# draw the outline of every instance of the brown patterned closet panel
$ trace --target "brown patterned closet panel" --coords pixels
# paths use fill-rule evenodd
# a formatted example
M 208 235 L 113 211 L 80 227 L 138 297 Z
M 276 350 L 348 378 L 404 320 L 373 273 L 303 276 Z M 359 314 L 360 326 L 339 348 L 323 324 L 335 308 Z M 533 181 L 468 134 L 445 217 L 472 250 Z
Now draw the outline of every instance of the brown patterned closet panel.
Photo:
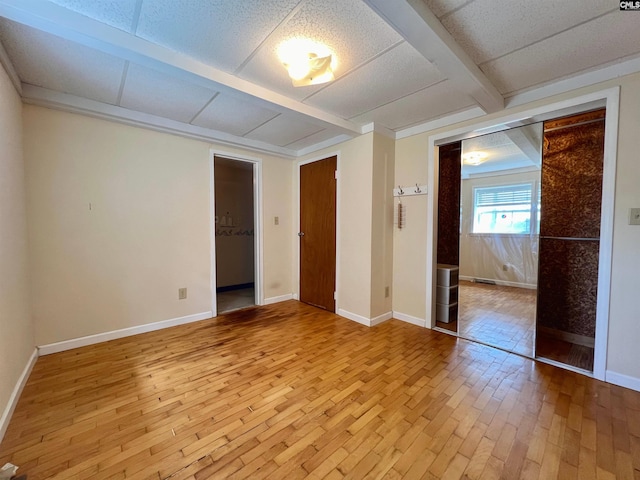
M 540 235 L 545 236 L 585 238 L 599 238 L 604 150 L 604 110 L 600 110 L 600 119 L 582 120 L 589 123 L 578 123 L 571 126 L 559 125 L 560 119 L 545 123 L 542 175 L 542 218 Z M 565 121 L 575 120 L 574 116 Z
M 460 206 L 461 172 L 461 142 L 456 142 L 439 147 L 438 208 L 437 263 L 442 264 L 459 265 Z
M 561 119 L 545 122 L 541 185 L 541 214 L 537 313 L 538 325 L 559 331 L 594 338 L 595 328 L 603 165 L 604 153 L 604 109 Z
M 595 338 L 595 322 L 598 270 L 599 241 L 568 241 L 542 238 L 540 242 L 539 255 L 540 253 L 537 316 L 539 326 L 583 336 Z

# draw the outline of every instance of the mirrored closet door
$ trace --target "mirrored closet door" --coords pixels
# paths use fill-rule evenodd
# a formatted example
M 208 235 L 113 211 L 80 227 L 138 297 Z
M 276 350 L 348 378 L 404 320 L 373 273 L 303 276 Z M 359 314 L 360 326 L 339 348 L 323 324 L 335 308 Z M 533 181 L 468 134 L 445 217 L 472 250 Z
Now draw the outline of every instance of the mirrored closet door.
M 462 141 L 460 209 L 459 332 L 460 336 L 533 358 L 536 317 L 536 304 L 540 215 L 540 188 L 542 153 L 542 123 L 536 123 Z
M 438 158 L 438 196 L 436 298 L 436 328 L 456 333 L 462 337 L 519 354 L 559 363 L 588 372 L 593 370 L 599 254 L 599 237 L 602 191 L 605 110 L 601 109 L 479 136 L 440 146 Z

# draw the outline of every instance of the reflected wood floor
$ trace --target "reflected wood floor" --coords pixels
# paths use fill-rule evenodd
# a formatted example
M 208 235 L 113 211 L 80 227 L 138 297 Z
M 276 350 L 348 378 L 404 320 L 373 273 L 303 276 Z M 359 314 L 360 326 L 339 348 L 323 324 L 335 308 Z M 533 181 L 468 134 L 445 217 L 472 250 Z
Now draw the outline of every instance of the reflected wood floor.
M 356 479 L 517 478 L 538 479 L 640 478 L 640 394 L 505 352 L 395 320 L 370 328 L 294 301 L 269 306 L 249 308 L 208 320 L 42 357 L 37 360 L 0 448 L 0 464 L 10 460 L 31 480 L 48 478 L 137 479 Z
M 534 357 L 535 326 L 536 316 L 536 290 L 496 285 L 491 285 L 466 281 L 459 281 L 459 335 L 464 338 L 471 339 L 509 351 L 530 357 Z

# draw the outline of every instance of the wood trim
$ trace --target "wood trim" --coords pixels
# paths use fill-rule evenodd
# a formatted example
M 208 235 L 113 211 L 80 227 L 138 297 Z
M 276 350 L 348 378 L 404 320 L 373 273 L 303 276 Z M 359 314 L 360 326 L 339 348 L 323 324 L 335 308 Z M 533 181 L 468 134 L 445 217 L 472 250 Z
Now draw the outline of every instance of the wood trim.
M 290 293 L 288 294 L 278 296 L 265 298 L 263 302 L 263 305 L 269 305 L 286 301 L 294 299 L 294 295 Z
M 390 311 L 373 318 L 370 321 L 370 326 L 375 326 L 380 324 L 393 318 L 393 312 Z
M 209 311 L 146 324 L 76 338 L 50 344 L 41 345 L 37 347 L 40 356 L 57 353 L 77 348 L 97 344 L 108 341 L 164 329 L 212 318 L 212 312 Z
M 400 312 L 394 311 L 392 313 L 394 319 L 395 319 L 421 327 L 425 327 L 426 321 L 425 319 L 420 318 Z
M 30 376 L 34 366 L 39 356 L 39 352 L 37 348 L 35 348 L 25 366 L 9 398 L 6 406 L 0 418 L 0 443 L 3 439 L 19 400 L 23 390 Z

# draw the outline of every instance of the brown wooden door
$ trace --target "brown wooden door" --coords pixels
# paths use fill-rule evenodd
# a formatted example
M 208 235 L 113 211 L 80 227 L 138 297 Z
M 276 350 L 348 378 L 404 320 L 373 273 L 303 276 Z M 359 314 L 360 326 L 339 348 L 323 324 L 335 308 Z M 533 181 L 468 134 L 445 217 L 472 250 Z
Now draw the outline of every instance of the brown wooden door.
M 336 271 L 336 182 L 335 175 L 338 157 L 334 156 L 323 160 L 300 166 L 300 297 L 301 301 L 330 311 L 335 312 L 335 302 L 334 298 Z

